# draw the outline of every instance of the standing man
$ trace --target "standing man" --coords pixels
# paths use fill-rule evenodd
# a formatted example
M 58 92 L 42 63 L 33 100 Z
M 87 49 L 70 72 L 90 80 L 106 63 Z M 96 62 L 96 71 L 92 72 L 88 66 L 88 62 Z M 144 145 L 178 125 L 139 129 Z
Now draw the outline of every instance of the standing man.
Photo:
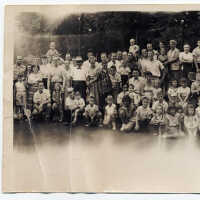
M 114 67 L 115 65 L 118 73 L 119 69 L 119 68 L 121 64 L 117 59 L 117 54 L 114 52 L 112 52 L 111 55 L 111 60 L 112 61 L 108 62 L 108 66 L 107 66 L 109 70 L 110 68 L 110 67 L 114 65 Z
M 169 45 L 170 45 L 170 49 L 167 54 L 167 58 L 168 58 L 167 62 L 164 63 L 167 65 L 168 65 L 168 72 L 169 77 L 174 79 L 179 80 L 181 76 L 181 71 L 179 59 L 179 53 L 180 53 L 179 49 L 176 48 L 177 42 L 174 40 L 170 40 Z

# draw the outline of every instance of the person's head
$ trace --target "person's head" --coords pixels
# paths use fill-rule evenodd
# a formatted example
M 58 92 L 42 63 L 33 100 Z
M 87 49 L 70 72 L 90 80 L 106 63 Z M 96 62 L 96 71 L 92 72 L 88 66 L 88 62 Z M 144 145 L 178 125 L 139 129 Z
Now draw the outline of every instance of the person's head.
M 28 64 L 26 69 L 28 73 L 32 72 L 32 66 L 29 64 Z
M 157 106 L 155 111 L 158 115 L 162 115 L 163 113 L 163 107 L 161 106 Z
M 200 47 L 200 40 L 198 40 L 197 43 L 198 47 Z
M 94 96 L 90 96 L 89 99 L 89 103 L 92 107 L 95 103 L 95 97 Z
M 128 55 L 126 51 L 125 50 L 122 54 L 122 58 L 124 62 L 125 61 L 128 59 Z
M 113 64 L 110 68 L 110 74 L 113 75 L 116 73 L 116 66 L 114 65 Z
M 133 70 L 132 74 L 134 78 L 138 78 L 139 76 L 139 71 L 135 69 L 136 70 Z
M 129 95 L 125 95 L 124 97 L 123 95 L 122 102 L 124 106 L 129 107 L 131 103 L 131 97 L 130 99 Z
M 67 89 L 69 97 L 72 99 L 74 99 L 74 89 L 72 88 L 68 88 L 68 91 Z
M 148 108 L 147 107 L 149 103 L 149 99 L 147 97 L 143 97 L 142 101 L 142 105 L 144 108 Z
M 39 71 L 39 66 L 37 65 L 32 65 L 32 69 L 33 73 L 38 73 Z
M 165 48 L 160 48 L 160 54 L 162 55 L 166 55 L 166 51 Z
M 71 60 L 71 55 L 68 53 L 66 53 L 65 60 L 70 62 Z
M 112 105 L 113 101 L 113 97 L 110 95 L 109 94 L 106 98 L 106 101 L 108 105 Z
M 117 60 L 117 54 L 114 52 L 112 52 L 111 55 L 111 60 L 113 61 Z
M 128 60 L 132 60 L 133 58 L 133 53 L 132 52 L 128 52 Z
M 176 79 L 173 79 L 171 82 L 172 87 L 175 88 L 178 86 L 178 83 Z
M 177 109 L 177 113 L 182 114 L 183 114 L 184 111 L 182 106 L 178 106 Z
M 147 58 L 148 56 L 147 49 L 142 49 L 141 52 L 143 58 Z
M 123 88 L 123 92 L 127 92 L 128 90 L 128 85 L 126 84 L 124 84 L 122 90 Z
M 147 51 L 152 51 L 153 49 L 152 43 L 147 43 L 147 47 L 146 45 L 147 49 Z
M 154 55 L 153 51 L 148 51 L 148 58 L 151 60 L 153 60 Z
M 147 81 L 150 82 L 152 79 L 152 73 L 150 72 L 146 72 L 145 75 Z
M 65 68 L 67 71 L 70 67 L 70 61 L 69 60 L 65 60 L 64 63 Z
M 130 39 L 130 44 L 131 46 L 135 45 L 135 39 L 131 38 L 133 39 Z
M 49 48 L 53 50 L 54 50 L 56 46 L 55 43 L 56 42 L 50 42 Z
M 94 54 L 92 49 L 88 49 L 87 56 L 89 60 L 90 56 L 94 56 Z
M 171 116 L 175 116 L 176 112 L 176 107 L 174 106 L 169 106 L 168 109 L 168 114 L 173 115 Z
M 159 43 L 159 47 L 160 49 L 165 48 L 165 46 L 163 42 L 161 40 Z
M 161 90 L 159 93 L 158 91 L 157 97 L 158 101 L 162 102 L 163 100 L 163 94 Z
M 190 105 L 189 103 L 186 107 L 186 115 L 192 116 L 195 115 L 195 109 L 194 105 L 190 103 Z
M 134 90 L 134 85 L 133 84 L 129 84 L 129 90 L 128 88 L 129 92 L 133 92 Z
M 17 65 L 21 65 L 23 60 L 22 56 L 17 56 L 17 57 L 16 61 Z
M 81 56 L 77 56 L 75 60 L 77 67 L 80 68 L 82 64 L 82 57 Z
M 61 86 L 60 83 L 55 83 L 55 91 L 60 91 L 61 90 Z
M 44 88 L 44 84 L 41 80 L 38 84 L 38 88 L 39 92 L 42 92 Z
M 172 49 L 176 48 L 177 42 L 174 40 L 170 40 L 169 43 L 171 49 Z
M 122 51 L 117 51 L 117 58 L 118 60 L 122 60 Z
M 183 47 L 185 53 L 188 53 L 190 50 L 190 45 L 189 44 L 185 44 Z
M 107 55 L 104 51 L 102 54 L 101 52 L 101 59 L 102 63 L 107 63 Z
M 81 100 L 81 95 L 79 91 L 78 90 L 75 94 L 75 98 L 79 100 L 80 98 Z
M 185 88 L 187 86 L 187 82 L 186 78 L 181 78 L 180 83 L 181 86 Z
M 95 55 L 94 57 L 93 55 L 89 57 L 89 61 L 92 66 L 94 66 L 96 61 Z
M 53 66 L 57 67 L 58 65 L 58 63 L 59 57 L 55 56 L 52 57 L 52 62 Z

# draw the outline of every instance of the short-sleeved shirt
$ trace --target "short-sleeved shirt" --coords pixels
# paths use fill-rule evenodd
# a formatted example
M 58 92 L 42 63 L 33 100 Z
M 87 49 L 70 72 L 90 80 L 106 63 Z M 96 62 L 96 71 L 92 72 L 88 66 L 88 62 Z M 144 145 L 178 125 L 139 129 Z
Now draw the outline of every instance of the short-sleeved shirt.
M 138 77 L 136 80 L 133 76 L 130 80 L 129 78 L 129 85 L 134 85 L 134 90 L 140 93 L 141 93 L 144 88 L 146 81 L 146 79 L 142 77 Z
M 39 90 L 35 93 L 33 98 L 33 102 L 37 104 L 37 103 L 41 104 L 45 104 L 50 102 L 50 95 L 49 90 L 45 89 L 44 88 L 41 94 L 39 91 Z
M 121 65 L 121 63 L 117 60 L 113 61 L 115 62 L 111 61 L 107 63 L 109 64 L 107 66 L 109 70 L 111 66 L 116 66 L 117 73 L 118 71 L 119 73 L 119 69 Z
M 65 106 L 67 106 L 69 110 L 73 110 L 77 108 L 76 102 L 74 97 L 74 99 L 73 100 L 70 96 L 66 98 L 65 102 Z
M 26 90 L 25 85 L 23 81 L 21 82 L 17 81 L 15 84 L 16 90 L 17 93 L 21 93 L 26 92 Z
M 78 106 L 76 107 L 80 107 L 82 110 L 85 106 L 85 102 L 83 98 L 79 98 L 81 99 L 75 99 L 75 104 Z
M 123 92 L 122 90 L 122 92 L 118 94 L 117 99 L 117 104 L 121 105 L 122 104 L 122 100 L 125 95 L 129 95 L 128 90 L 127 92 Z
M 178 95 L 178 88 L 172 88 L 171 86 L 168 90 L 168 95 L 173 97 L 177 97 Z
M 89 103 L 85 108 L 85 113 L 86 111 L 89 115 L 90 116 L 94 116 L 99 110 L 98 106 L 94 104 L 92 107 Z
M 115 114 L 116 110 L 116 105 L 114 104 L 113 103 L 110 107 L 108 104 L 105 108 L 105 110 L 107 114 L 107 115 L 111 115 Z
M 185 62 L 192 63 L 193 61 L 193 54 L 191 52 L 185 53 L 186 52 L 182 52 L 179 54 L 179 58 L 180 62 L 183 62 L 181 63 Z
M 200 48 L 198 47 L 196 47 L 192 52 L 192 53 L 196 59 L 198 64 L 199 62 L 200 64 Z
M 28 77 L 28 83 L 31 84 L 35 84 L 42 80 L 42 76 L 41 73 L 37 72 L 39 73 L 30 73 Z
M 178 94 L 183 98 L 184 98 L 190 94 L 190 88 L 188 87 L 182 88 L 184 87 L 179 87 L 178 90 Z
M 60 66 L 55 67 L 51 66 L 51 70 L 49 74 L 49 75 L 51 82 L 63 82 L 63 68 L 64 67 Z
M 87 75 L 87 71 L 81 67 L 82 68 L 79 68 L 75 67 L 74 69 L 73 67 L 72 73 L 72 77 L 73 81 L 86 81 Z
M 143 106 L 139 106 L 136 111 L 136 114 L 139 119 L 139 120 L 143 120 L 148 119 L 150 115 L 152 115 L 153 112 L 152 111 L 149 107 L 145 108 Z
M 157 109 L 160 105 L 165 113 L 166 113 L 168 109 L 168 104 L 164 99 L 162 103 L 161 103 L 158 101 L 154 102 L 152 106 L 152 108 L 154 111 L 157 110 Z
M 113 87 L 115 88 L 121 81 L 121 77 L 119 73 L 116 72 L 114 75 L 108 74 L 110 75 L 110 79 Z
M 163 64 L 158 60 L 153 60 L 151 61 L 147 64 L 143 70 L 145 71 L 143 72 L 151 72 L 153 76 L 160 78 L 159 77 L 161 76 L 161 72 L 164 68 Z
M 180 70 L 179 54 L 181 52 L 176 48 L 174 50 L 170 49 L 167 54 L 168 61 L 171 61 L 173 59 L 177 59 L 172 63 L 170 65 L 170 69 L 173 70 Z
M 121 75 L 129 75 L 131 72 L 130 68 L 128 66 L 124 67 L 122 66 L 120 67 L 119 68 L 118 73 Z

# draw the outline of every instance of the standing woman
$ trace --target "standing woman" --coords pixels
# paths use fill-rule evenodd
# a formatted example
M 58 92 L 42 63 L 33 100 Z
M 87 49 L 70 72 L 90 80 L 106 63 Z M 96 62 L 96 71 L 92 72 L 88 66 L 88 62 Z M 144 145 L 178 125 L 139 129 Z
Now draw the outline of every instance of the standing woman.
M 86 77 L 86 81 L 89 92 L 89 96 L 94 96 L 95 98 L 96 104 L 99 105 L 99 100 L 100 100 L 99 96 L 98 81 L 98 75 L 100 71 L 100 68 L 98 64 L 96 64 L 96 60 L 94 56 L 90 56 L 89 59 L 90 64 L 89 67 Z
M 194 61 L 193 55 L 190 51 L 190 46 L 189 44 L 185 44 L 183 48 L 184 48 L 184 51 L 179 54 L 179 59 L 182 65 L 183 75 L 183 77 L 184 75 L 187 79 L 188 77 L 189 72 L 194 72 L 196 71 L 193 63 Z
M 30 110 L 32 110 L 33 106 L 33 98 L 34 94 L 38 89 L 38 84 L 41 80 L 42 82 L 42 76 L 39 70 L 39 66 L 37 65 L 33 65 L 31 66 L 32 70 L 31 68 L 31 73 L 28 75 L 27 80 L 27 108 Z

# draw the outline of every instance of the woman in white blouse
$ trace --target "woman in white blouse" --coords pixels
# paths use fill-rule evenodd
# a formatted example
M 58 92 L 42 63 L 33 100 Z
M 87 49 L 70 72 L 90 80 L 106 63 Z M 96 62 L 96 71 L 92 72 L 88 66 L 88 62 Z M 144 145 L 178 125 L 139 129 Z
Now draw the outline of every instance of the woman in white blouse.
M 189 44 L 185 44 L 183 48 L 184 48 L 184 51 L 179 54 L 179 59 L 182 65 L 183 75 L 186 77 L 188 77 L 189 72 L 194 72 L 195 70 L 194 63 L 193 65 L 194 61 L 193 55 L 190 51 L 190 46 Z

